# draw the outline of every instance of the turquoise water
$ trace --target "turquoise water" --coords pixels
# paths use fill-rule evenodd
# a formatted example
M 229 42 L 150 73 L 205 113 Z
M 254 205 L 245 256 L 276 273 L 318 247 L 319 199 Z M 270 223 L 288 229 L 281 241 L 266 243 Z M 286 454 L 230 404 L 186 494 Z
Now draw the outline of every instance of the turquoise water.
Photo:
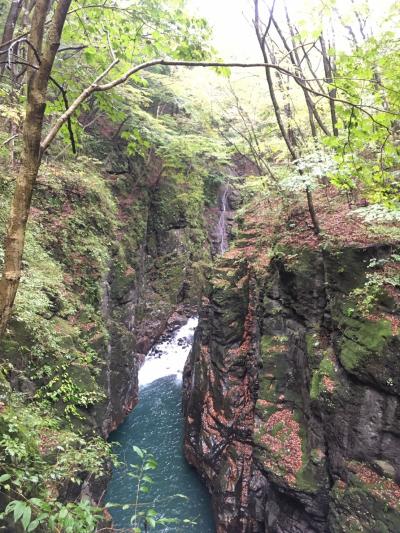
M 132 463 L 138 464 L 140 460 L 132 448 L 133 444 L 153 454 L 158 462 L 157 469 L 149 472 L 154 482 L 149 494 L 143 494 L 140 498 L 141 503 L 152 502 L 152 506 L 161 517 L 185 519 L 195 519 L 196 525 L 181 524 L 157 526 L 155 531 L 173 532 L 215 533 L 213 522 L 210 497 L 195 471 L 186 463 L 182 452 L 183 430 L 183 418 L 181 410 L 181 398 L 180 363 L 175 367 L 166 361 L 171 361 L 171 354 L 190 351 L 189 343 L 182 345 L 182 330 L 184 336 L 188 334 L 188 326 L 184 326 L 171 341 L 157 347 L 161 352 L 161 358 L 150 358 L 139 375 L 139 382 L 146 382 L 139 390 L 139 403 L 118 430 L 111 435 L 111 442 L 119 444 L 114 448 L 121 461 L 128 465 Z M 127 475 L 133 470 L 121 465 L 114 470 L 105 501 L 121 504 L 131 503 L 135 500 L 136 488 L 135 480 Z M 131 528 L 130 519 L 133 511 L 110 508 L 116 529 Z M 188 499 L 174 498 L 174 494 L 184 494 Z M 158 376 L 169 372 L 174 375 Z M 156 379 L 151 382 L 151 373 Z M 172 357 L 176 362 L 180 357 Z

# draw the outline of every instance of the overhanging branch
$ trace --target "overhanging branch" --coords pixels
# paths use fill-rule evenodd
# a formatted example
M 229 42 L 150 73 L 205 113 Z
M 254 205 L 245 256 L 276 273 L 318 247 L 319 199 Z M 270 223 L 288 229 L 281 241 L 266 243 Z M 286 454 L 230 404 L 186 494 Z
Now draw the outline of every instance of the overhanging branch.
M 370 118 L 379 126 L 388 129 L 387 126 L 377 121 L 369 110 L 383 112 L 396 116 L 400 116 L 400 114 L 377 108 L 373 106 L 357 104 L 342 98 L 333 97 L 325 93 L 322 93 L 304 84 L 302 79 L 290 70 L 277 64 L 269 63 L 255 63 L 194 61 L 158 59 L 142 63 L 130 69 L 118 78 L 107 83 L 99 84 L 109 73 L 114 67 L 118 63 L 118 59 L 114 59 L 110 65 L 96 79 L 93 83 L 82 91 L 82 92 L 62 115 L 56 121 L 41 144 L 42 154 L 48 148 L 62 126 L 68 119 L 89 96 L 96 92 L 102 92 L 107 91 L 124 83 L 132 76 L 138 72 L 157 65 L 170 66 L 207 67 L 220 68 L 224 67 L 233 68 L 266 68 L 275 70 L 289 76 L 302 88 L 314 95 L 346 105 L 365 113 Z

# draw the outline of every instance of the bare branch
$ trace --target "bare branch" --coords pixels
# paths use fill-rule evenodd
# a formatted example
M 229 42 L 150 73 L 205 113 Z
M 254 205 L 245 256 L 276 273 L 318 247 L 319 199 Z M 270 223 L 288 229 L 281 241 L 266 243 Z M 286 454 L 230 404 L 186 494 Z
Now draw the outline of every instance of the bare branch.
M 77 153 L 75 139 L 72 126 L 71 116 L 70 115 L 67 119 L 67 126 L 71 145 L 72 153 L 75 154 Z M 59 89 L 63 99 L 65 108 L 67 111 L 69 107 L 68 95 L 67 97 L 67 92 L 62 85 L 57 82 L 51 75 L 50 78 L 49 78 L 55 86 Z
M 58 53 L 64 52 L 66 51 L 70 51 L 74 50 L 75 51 L 80 51 L 88 47 L 88 45 L 80 45 L 72 46 L 72 45 L 70 46 L 60 47 L 58 51 Z
M 107 31 L 106 33 L 107 37 L 107 41 L 109 48 L 111 56 L 113 62 L 118 60 L 117 59 L 114 50 L 111 43 L 109 32 Z
M 15 134 L 11 136 L 3 142 L 2 141 L 2 146 L 5 146 L 6 145 L 14 139 L 19 136 L 19 133 L 18 133 L 16 134 Z
M 299 45 L 290 49 L 279 61 L 279 63 L 282 63 L 283 61 L 297 50 L 300 48 L 303 50 L 304 54 L 305 55 L 309 53 L 312 48 L 314 48 L 316 43 L 315 41 Z M 311 48 L 310 50 L 306 52 L 305 49 L 306 46 L 310 46 Z
M 273 0 L 272 6 L 271 6 L 269 14 L 269 19 L 265 30 L 262 38 L 262 42 L 264 43 L 268 34 L 272 23 L 274 10 L 275 6 L 276 0 Z
M 41 154 L 45 151 L 53 140 L 62 126 L 83 102 L 94 92 L 101 90 L 98 84 L 112 70 L 119 60 L 115 59 L 94 81 L 91 85 L 86 88 L 75 100 L 69 107 L 57 120 L 41 144 Z M 114 85 L 119 85 L 125 81 L 125 78 L 124 80 Z

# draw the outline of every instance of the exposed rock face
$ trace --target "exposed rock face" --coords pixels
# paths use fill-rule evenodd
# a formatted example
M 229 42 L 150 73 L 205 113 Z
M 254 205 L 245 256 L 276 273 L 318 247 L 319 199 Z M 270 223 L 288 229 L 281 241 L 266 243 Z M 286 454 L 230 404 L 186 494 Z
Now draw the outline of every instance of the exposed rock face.
M 218 532 L 356 532 L 400 532 L 400 454 L 400 340 L 398 334 L 399 296 L 383 287 L 367 314 L 360 311 L 354 299 L 358 289 L 363 290 L 370 260 L 386 260 L 392 251 L 390 246 L 350 247 L 328 251 L 294 249 L 278 254 L 271 260 L 254 255 L 250 259 L 239 240 L 238 248 L 228 253 L 215 268 L 203 306 L 193 349 L 185 370 L 184 403 L 186 418 L 185 454 L 189 462 L 198 469 L 212 492 Z
M 249 491 L 246 480 L 250 479 L 252 464 L 252 436 L 254 425 L 254 403 L 257 374 L 256 350 L 254 346 L 256 322 L 254 302 L 251 297 L 248 277 L 244 275 L 238 288 L 226 294 L 223 288 L 216 288 L 212 302 L 206 302 L 201 315 L 201 322 L 196 334 L 191 359 L 184 372 L 184 394 L 186 398 L 186 427 L 185 453 L 188 460 L 198 468 L 213 493 L 217 521 L 221 531 L 246 531 L 248 524 Z
M 194 313 L 193 306 L 197 306 L 200 298 L 203 272 L 198 262 L 208 258 L 208 249 L 204 246 L 205 234 L 201 228 L 192 228 L 183 214 L 177 214 L 166 208 L 165 192 L 158 189 L 152 190 L 147 186 L 129 195 L 121 198 L 121 217 L 126 223 L 119 250 L 110 268 L 108 279 L 104 283 L 103 314 L 108 325 L 109 341 L 104 357 L 106 364 L 102 374 L 102 385 L 107 393 L 107 401 L 95 407 L 95 416 L 105 438 L 118 427 L 137 402 L 138 383 L 137 378 L 139 368 L 147 352 L 165 330 L 179 324 Z M 160 197 L 165 202 L 160 208 Z

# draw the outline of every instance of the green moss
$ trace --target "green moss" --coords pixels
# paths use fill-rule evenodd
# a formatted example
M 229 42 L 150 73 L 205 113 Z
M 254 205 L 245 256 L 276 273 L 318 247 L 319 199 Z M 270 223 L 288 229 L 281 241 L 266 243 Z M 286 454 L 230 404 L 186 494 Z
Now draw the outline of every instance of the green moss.
M 370 231 L 380 236 L 383 241 L 398 243 L 400 240 L 400 229 L 396 224 L 389 225 L 385 225 L 375 224 L 370 226 Z
M 379 357 L 383 352 L 388 341 L 392 336 L 391 323 L 385 320 L 375 321 L 354 320 L 349 318 L 344 319 L 345 328 L 343 332 L 344 336 L 341 344 L 340 359 L 345 368 L 350 371 L 362 365 L 371 357 Z
M 335 379 L 335 366 L 333 362 L 330 357 L 330 353 L 326 353 L 321 361 L 318 369 L 313 371 L 312 376 L 310 391 L 310 398 L 315 401 L 324 390 L 323 382 L 323 378 L 327 377 L 331 379 Z
M 263 335 L 260 340 L 260 351 L 262 359 L 267 358 L 269 355 L 269 351 L 270 347 L 274 344 L 273 337 L 269 335 Z
M 264 400 L 261 398 L 259 398 L 256 403 L 256 412 L 259 417 L 260 418 L 265 421 L 274 413 L 278 410 L 275 404 L 271 403 L 269 403 L 266 407 L 264 404 Z
M 76 386 L 83 391 L 89 393 L 94 393 L 95 395 L 99 392 L 99 388 L 97 383 L 89 367 L 85 367 L 81 365 L 71 365 L 68 369 L 68 374 Z
M 277 352 L 283 353 L 283 349 L 289 339 L 285 336 L 279 336 L 263 335 L 260 340 L 260 352 L 261 358 L 263 362 L 267 362 L 269 358 Z
M 305 338 L 306 343 L 307 353 L 309 357 L 313 357 L 315 353 L 315 334 L 306 333 Z
M 321 488 L 323 486 L 327 484 L 327 476 L 325 466 L 325 456 L 322 450 L 318 449 L 309 450 L 309 445 L 305 426 L 302 422 L 302 415 L 296 410 L 295 416 L 300 425 L 300 434 L 302 450 L 302 466 L 296 474 L 296 486 L 301 490 L 311 493 L 317 493 Z
M 279 422 L 273 426 L 270 431 L 270 434 L 274 437 L 283 429 L 284 429 L 285 426 L 283 422 Z
M 331 493 L 332 497 L 328 519 L 329 523 L 329 530 L 333 533 L 391 533 L 400 531 L 400 513 L 396 510 L 388 506 L 386 502 L 376 497 L 365 487 L 353 484 L 347 485 L 336 483 Z
M 324 356 L 321 350 L 321 342 L 319 330 L 319 324 L 314 324 L 316 325 L 311 325 L 313 333 L 306 333 L 305 336 L 306 348 L 310 366 L 315 368 L 319 365 L 321 360 Z
M 296 474 L 296 486 L 301 490 L 308 492 L 315 493 L 319 490 L 320 486 L 318 479 L 315 474 L 315 467 L 308 460 Z
M 282 335 L 278 336 L 263 335 L 260 340 L 260 355 L 262 366 L 259 373 L 259 399 L 271 402 L 277 402 L 282 387 L 285 382 L 285 378 L 287 369 L 286 357 L 287 337 Z

